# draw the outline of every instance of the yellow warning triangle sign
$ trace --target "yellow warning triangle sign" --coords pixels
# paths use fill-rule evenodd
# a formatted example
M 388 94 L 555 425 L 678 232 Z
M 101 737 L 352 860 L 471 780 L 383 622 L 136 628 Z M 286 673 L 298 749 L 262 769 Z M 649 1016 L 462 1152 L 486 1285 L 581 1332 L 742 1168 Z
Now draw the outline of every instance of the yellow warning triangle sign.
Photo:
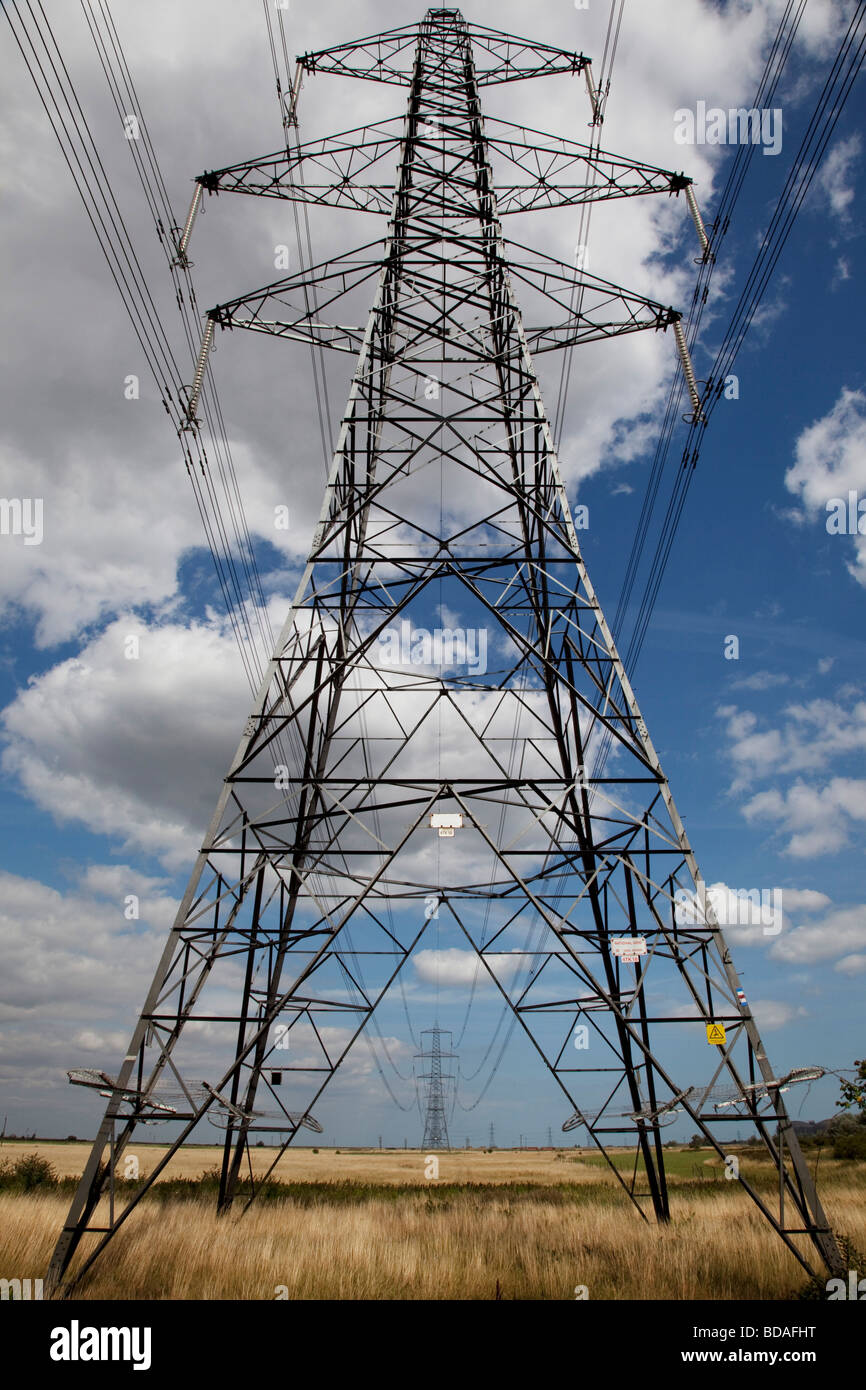
M 708 1044 L 719 1045 L 725 1044 L 726 1040 L 726 1032 L 723 1025 L 716 1023 L 706 1025 L 707 1040 Z

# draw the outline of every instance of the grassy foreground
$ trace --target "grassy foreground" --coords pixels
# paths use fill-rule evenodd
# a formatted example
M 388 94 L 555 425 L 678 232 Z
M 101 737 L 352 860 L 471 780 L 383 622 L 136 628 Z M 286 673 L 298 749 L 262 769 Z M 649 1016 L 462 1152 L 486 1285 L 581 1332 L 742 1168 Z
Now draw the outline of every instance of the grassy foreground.
M 804 1281 L 800 1268 L 762 1221 L 736 1194 L 718 1193 L 678 1203 L 678 1213 L 665 1230 L 644 1223 L 619 1205 L 593 1198 L 578 1205 L 469 1191 L 449 1199 L 428 1200 L 419 1194 L 366 1200 L 353 1206 L 322 1201 L 311 1207 L 289 1199 L 252 1208 L 245 1216 L 217 1217 L 211 1201 L 174 1199 L 143 1207 L 120 1233 L 75 1297 L 94 1299 L 442 1299 L 485 1300 L 500 1296 L 504 1299 L 574 1299 L 576 1285 L 585 1285 L 590 1299 L 785 1299 L 795 1297 Z M 58 1196 L 0 1196 L 0 1264 L 26 1277 L 43 1275 L 68 1204 Z M 845 1198 L 834 1203 L 836 1219 L 861 1242 L 866 1236 L 863 1202 Z
M 201 1184 L 179 1175 L 140 1205 L 75 1295 L 87 1299 L 506 1299 L 574 1299 L 576 1286 L 585 1286 L 590 1300 L 788 1299 L 797 1297 L 806 1281 L 802 1270 L 736 1183 L 673 1179 L 673 1220 L 664 1228 L 642 1222 L 612 1177 L 588 1163 L 538 1154 L 535 1179 L 525 1172 L 527 1155 L 499 1153 L 497 1176 L 486 1182 L 460 1180 L 446 1171 L 451 1155 L 443 1155 L 440 1183 L 394 1181 L 394 1169 L 367 1154 L 350 1181 L 332 1161 L 319 1168 L 319 1181 L 300 1175 L 315 1156 L 299 1154 L 296 1173 L 243 1216 L 238 1210 L 222 1219 L 215 1214 L 212 1179 Z M 0 1273 L 42 1277 L 68 1207 L 72 1175 L 59 1188 L 0 1193 Z M 866 1249 L 866 1164 L 831 1163 L 822 1175 L 821 1192 L 834 1227 Z M 417 1154 L 396 1156 L 402 1161 L 420 1164 Z

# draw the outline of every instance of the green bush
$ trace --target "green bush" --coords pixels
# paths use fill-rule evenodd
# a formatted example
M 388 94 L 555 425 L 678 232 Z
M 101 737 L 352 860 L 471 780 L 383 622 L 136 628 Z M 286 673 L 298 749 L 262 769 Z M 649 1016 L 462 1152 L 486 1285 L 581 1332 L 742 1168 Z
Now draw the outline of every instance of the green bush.
M 827 1126 L 827 1133 L 834 1140 L 843 1135 L 858 1132 L 861 1126 L 855 1115 L 841 1114 L 834 1117 Z
M 859 1127 L 857 1131 L 840 1134 L 835 1138 L 833 1148 L 833 1157 L 844 1159 L 866 1159 L 866 1130 Z
M 0 1168 L 0 1188 L 10 1189 L 28 1192 L 41 1187 L 54 1187 L 59 1180 L 52 1164 L 45 1158 L 36 1152 L 19 1157 L 14 1163 L 4 1162 Z

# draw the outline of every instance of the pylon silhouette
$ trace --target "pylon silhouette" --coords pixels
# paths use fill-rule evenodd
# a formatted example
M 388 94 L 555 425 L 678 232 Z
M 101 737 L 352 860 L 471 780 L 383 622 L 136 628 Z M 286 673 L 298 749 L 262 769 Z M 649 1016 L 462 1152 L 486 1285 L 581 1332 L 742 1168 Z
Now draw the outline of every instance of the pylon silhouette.
M 418 1054 L 417 1058 L 429 1064 L 429 1070 L 418 1073 L 417 1078 L 425 1083 L 425 1117 L 422 1144 L 423 1149 L 450 1149 L 446 1109 L 446 1083 L 454 1083 L 456 1078 L 442 1069 L 442 1061 L 453 1059 L 456 1054 L 442 1051 L 442 1037 L 446 1035 L 450 1039 L 451 1035 L 437 1025 L 430 1029 L 422 1030 L 421 1037 L 430 1036 L 430 1049 Z
M 585 56 L 467 24 L 457 10 L 429 10 L 421 23 L 302 57 L 290 105 L 286 151 L 200 176 L 198 186 L 389 213 L 386 238 L 211 310 L 200 367 L 217 327 L 249 329 L 358 355 L 319 522 L 297 593 L 225 781 L 168 941 L 117 1077 L 81 1072 L 73 1078 L 108 1091 L 108 1106 L 51 1265 L 48 1286 L 69 1291 L 109 1243 L 179 1147 L 205 1119 L 225 1128 L 219 1207 L 231 1206 L 252 1136 L 266 1130 L 282 1140 L 269 1171 L 302 1126 L 319 1130 L 315 1105 L 429 925 L 428 902 L 476 955 L 565 1099 L 566 1129 L 582 1124 L 642 1217 L 646 1200 L 659 1221 L 669 1215 L 662 1128 L 678 1112 L 723 1156 L 731 1122 L 753 1128 L 780 1177 L 775 1205 L 740 1176 L 740 1182 L 804 1268 L 842 1264 L 770 1065 L 661 766 L 583 561 L 534 365 L 536 354 L 633 331 L 673 327 L 690 386 L 694 379 L 677 311 L 503 239 L 502 214 L 651 192 L 691 192 L 689 178 L 481 116 L 482 86 L 566 72 L 586 77 L 591 122 L 601 122 L 601 101 Z M 308 145 L 298 143 L 295 120 L 302 73 L 354 76 L 408 87 L 406 116 Z M 178 1127 L 167 1152 L 131 1198 L 115 1199 L 110 1175 L 139 1124 L 163 1118 Z M 608 1151 L 629 1137 L 644 1165 L 646 1194 L 621 1174 Z M 379 160 L 397 159 L 396 184 L 359 183 Z M 494 190 L 491 155 L 509 161 L 518 181 Z M 352 327 L 359 305 L 373 301 L 364 327 Z M 69 1264 L 87 1232 L 97 1241 Z

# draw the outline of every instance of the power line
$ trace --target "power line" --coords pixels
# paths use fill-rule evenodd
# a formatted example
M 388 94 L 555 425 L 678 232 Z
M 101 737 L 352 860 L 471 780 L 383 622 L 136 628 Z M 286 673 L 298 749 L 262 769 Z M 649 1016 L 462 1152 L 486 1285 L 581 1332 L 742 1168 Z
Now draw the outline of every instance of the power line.
M 36 3 L 6 5 L 3 10 L 121 298 L 164 406 L 180 438 L 199 513 L 227 611 L 250 684 L 255 689 L 262 672 L 250 624 L 250 609 L 260 618 L 266 611 L 246 522 L 239 520 L 240 494 L 234 477 L 235 508 L 233 513 L 236 538 L 248 548 L 241 550 L 245 580 L 239 571 L 216 498 L 206 448 L 197 438 L 189 439 L 182 374 L 70 74 L 40 0 Z M 140 110 L 135 113 L 139 137 L 143 130 L 148 169 L 135 138 L 128 141 L 163 248 L 167 253 L 167 238 L 162 214 L 171 215 L 163 182 Z M 123 120 L 132 113 L 122 111 L 122 85 L 111 53 L 119 51 L 116 30 L 109 47 L 94 9 L 81 5 L 113 98 Z M 220 454 L 217 431 L 212 430 L 224 484 L 229 484 L 233 465 L 228 470 Z
M 866 5 L 860 0 L 820 94 L 800 147 L 709 374 L 703 409 L 707 424 L 721 395 L 724 384 L 762 300 L 774 270 L 866 55 Z M 695 421 L 691 424 L 683 455 L 683 460 L 674 485 L 624 662 L 633 670 L 640 654 L 700 451 L 703 425 Z M 803 11 L 802 3 L 791 21 L 792 29 L 780 43 L 775 82 L 781 72 Z M 722 230 L 726 230 L 731 211 L 742 184 L 741 172 L 726 205 L 727 209 Z

